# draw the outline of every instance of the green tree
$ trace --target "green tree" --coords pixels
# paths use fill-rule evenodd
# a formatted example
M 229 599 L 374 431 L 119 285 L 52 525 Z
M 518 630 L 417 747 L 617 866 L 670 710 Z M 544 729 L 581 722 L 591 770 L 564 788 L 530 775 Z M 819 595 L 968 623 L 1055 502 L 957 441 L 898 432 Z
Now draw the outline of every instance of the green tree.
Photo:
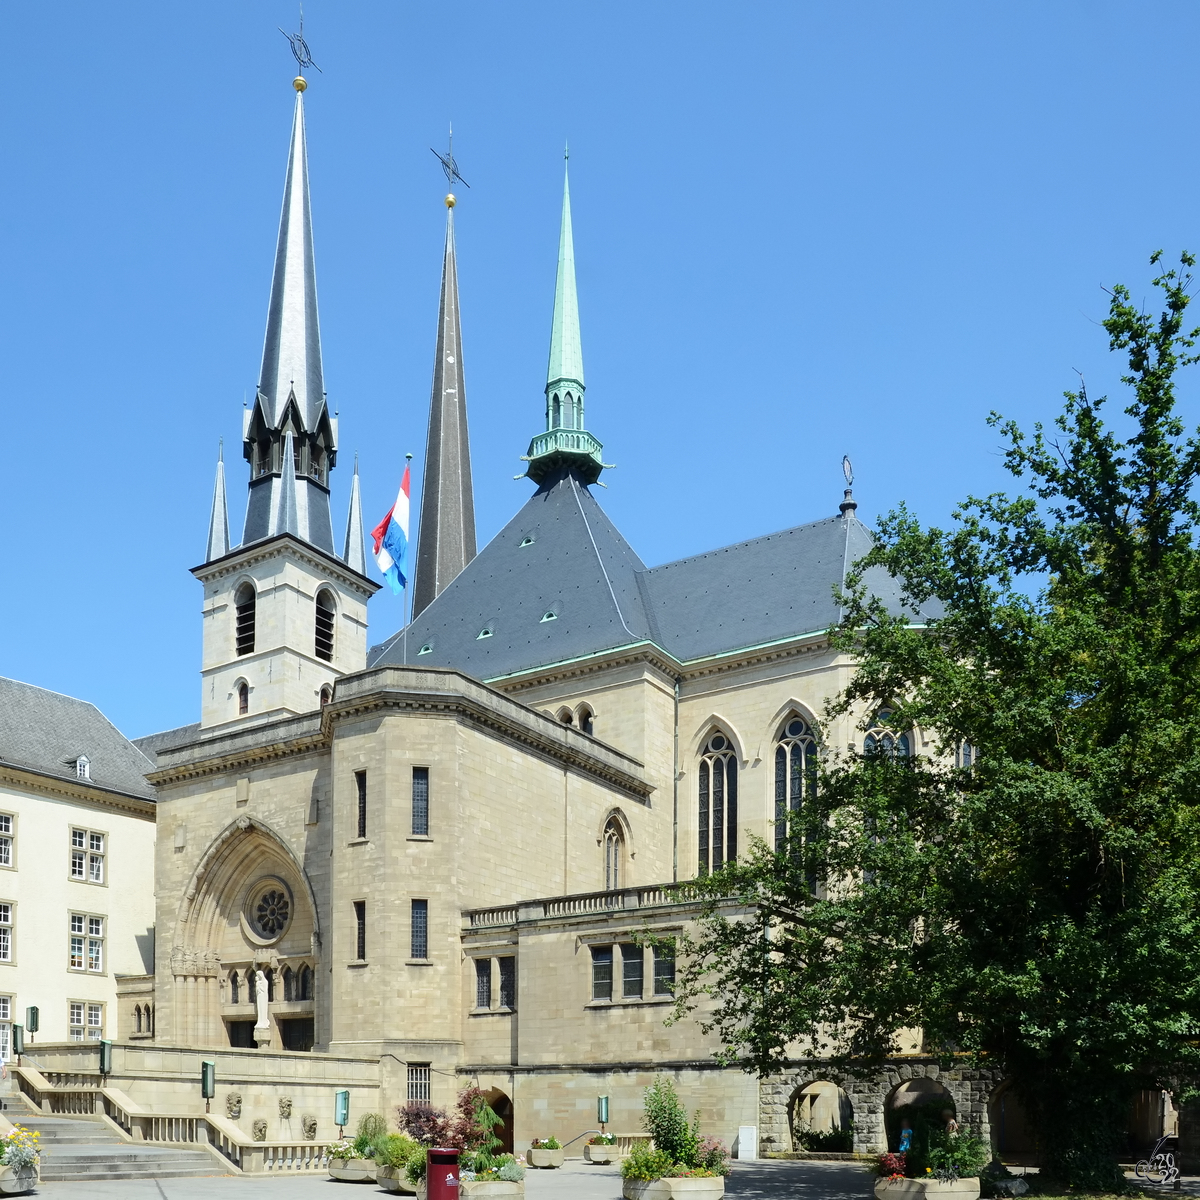
M 1200 1050 L 1200 978 L 1195 953 L 1200 915 L 1200 560 L 1196 492 L 1200 447 L 1177 413 L 1176 376 L 1197 361 L 1185 319 L 1194 259 L 1168 271 L 1154 255 L 1162 314 L 1149 315 L 1115 286 L 1105 324 L 1111 349 L 1127 356 L 1125 416 L 1105 424 L 1103 401 L 1072 391 L 1050 431 L 1038 425 L 1031 437 L 994 415 L 1019 492 L 965 501 L 948 529 L 924 528 L 904 506 L 881 521 L 875 548 L 847 584 L 847 609 L 833 642 L 859 660 L 853 683 L 828 708 L 830 722 L 847 714 L 861 723 L 882 712 L 896 730 L 919 729 L 933 744 L 911 757 L 827 749 L 816 802 L 789 822 L 788 844 L 780 853 L 759 842 L 747 858 L 699 884 L 708 897 L 705 917 L 683 947 L 677 1009 L 681 1014 L 707 993 L 727 1060 L 768 1075 L 801 1048 L 867 1067 L 895 1051 L 900 1030 L 919 1026 L 935 1052 L 970 1054 L 1006 1070 L 1037 1122 L 1047 1171 L 1075 1187 L 1112 1186 L 1132 1089 L 1195 1071 Z M 911 610 L 939 614 L 917 623 L 887 612 L 862 583 L 876 567 L 899 579 Z M 722 895 L 745 905 L 737 918 Z

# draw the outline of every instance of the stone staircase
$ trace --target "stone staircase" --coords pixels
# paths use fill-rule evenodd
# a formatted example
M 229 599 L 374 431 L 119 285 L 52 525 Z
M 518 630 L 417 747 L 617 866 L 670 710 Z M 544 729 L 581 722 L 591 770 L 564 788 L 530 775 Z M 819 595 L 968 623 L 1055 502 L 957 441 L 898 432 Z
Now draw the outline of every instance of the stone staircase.
M 107 1125 L 100 1121 L 27 1114 L 10 1101 L 5 1107 L 5 1117 L 39 1133 L 42 1153 L 40 1175 L 44 1182 L 99 1180 L 122 1180 L 144 1178 L 176 1179 L 230 1174 L 208 1150 L 125 1142 Z

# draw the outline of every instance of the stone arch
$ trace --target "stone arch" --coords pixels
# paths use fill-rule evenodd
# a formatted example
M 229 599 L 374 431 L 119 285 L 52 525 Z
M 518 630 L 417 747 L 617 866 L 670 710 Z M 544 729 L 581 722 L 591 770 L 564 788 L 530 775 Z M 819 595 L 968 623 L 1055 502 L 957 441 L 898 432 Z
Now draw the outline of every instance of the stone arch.
M 514 1107 L 511 1098 L 498 1088 L 493 1087 L 485 1092 L 484 1096 L 487 1102 L 501 1119 L 501 1124 L 496 1126 L 493 1132 L 500 1140 L 501 1144 L 497 1152 L 512 1154 L 514 1143 L 513 1133 L 514 1123 Z
M 850 1150 L 852 1145 L 819 1145 L 805 1146 L 801 1144 L 806 1131 L 824 1138 L 843 1133 L 848 1135 L 854 1120 L 853 1106 L 846 1091 L 839 1085 L 827 1079 L 813 1081 L 799 1085 L 794 1089 L 788 1103 L 788 1119 L 792 1150 Z
M 760 740 L 755 757 L 760 760 L 773 751 L 779 731 L 785 719 L 794 714 L 803 719 L 810 726 L 819 748 L 822 742 L 822 726 L 809 706 L 793 697 L 789 699 L 777 709 L 760 733 Z
M 699 756 L 711 736 L 718 732 L 724 734 L 729 740 L 740 765 L 745 765 L 747 761 L 746 743 L 744 738 L 733 723 L 719 714 L 710 715 L 696 727 L 696 731 L 691 738 L 689 750 L 689 758 L 693 763 Z M 686 762 L 681 764 L 682 770 L 687 771 Z
M 987 1101 L 987 1108 L 994 1154 L 1006 1161 L 1016 1161 L 1030 1165 L 1037 1161 L 1037 1143 L 1036 1130 L 1014 1089 L 1012 1079 L 1004 1079 L 992 1092 Z
M 940 1079 L 928 1076 L 911 1076 L 894 1085 L 888 1093 L 884 1105 L 884 1123 L 887 1148 L 892 1151 L 898 1151 L 904 1120 L 910 1117 L 913 1127 L 920 1129 L 923 1121 L 941 1125 L 944 1113 L 949 1112 L 957 1119 L 959 1106 L 953 1093 Z

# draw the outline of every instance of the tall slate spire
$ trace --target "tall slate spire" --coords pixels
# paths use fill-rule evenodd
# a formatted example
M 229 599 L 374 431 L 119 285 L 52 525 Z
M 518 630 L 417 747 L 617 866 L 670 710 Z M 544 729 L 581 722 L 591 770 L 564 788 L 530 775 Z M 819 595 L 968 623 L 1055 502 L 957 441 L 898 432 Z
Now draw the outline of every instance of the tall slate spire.
M 413 597 L 413 616 L 422 612 L 476 554 L 476 536 L 462 349 L 454 231 L 454 195 L 446 196 L 447 220 L 435 358 L 424 469 Z
M 229 527 L 222 445 L 219 453 L 205 560 L 211 562 L 229 553 Z
M 366 575 L 365 544 L 357 456 L 356 456 L 348 514 L 343 559 L 347 566 L 361 575 Z
M 325 399 L 318 316 L 303 97 L 307 84 L 301 76 L 295 80 L 296 98 L 260 376 L 253 410 L 247 417 L 243 452 L 252 469 L 244 535 L 246 544 L 269 536 L 278 507 L 284 467 L 282 447 L 286 432 L 293 435 L 298 453 L 295 460 L 297 525 L 295 535 L 332 555 L 334 551 L 327 478 L 336 461 L 336 423 L 330 419 Z
M 585 390 L 576 281 L 568 175 L 565 168 L 559 251 L 546 388 L 546 432 L 534 437 L 525 457 L 528 462 L 527 475 L 539 484 L 552 475 L 570 468 L 585 484 L 595 483 L 605 465 L 601 460 L 602 445 L 585 427 L 584 396 Z

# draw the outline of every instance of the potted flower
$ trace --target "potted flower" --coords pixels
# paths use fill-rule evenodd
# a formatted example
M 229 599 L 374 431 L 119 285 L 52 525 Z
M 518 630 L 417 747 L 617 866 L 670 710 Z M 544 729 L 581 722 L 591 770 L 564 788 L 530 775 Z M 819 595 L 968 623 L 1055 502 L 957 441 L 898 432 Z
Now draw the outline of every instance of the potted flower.
M 40 1134 L 16 1124 L 0 1143 L 0 1194 L 11 1195 L 27 1193 L 35 1188 L 38 1182 L 39 1146 Z
M 420 1146 L 411 1138 L 402 1134 L 389 1134 L 376 1141 L 374 1148 L 374 1159 L 376 1166 L 376 1179 L 382 1189 L 392 1193 L 416 1195 L 416 1180 L 409 1179 L 408 1168 L 410 1159 L 419 1155 L 423 1169 L 425 1158 L 425 1148 Z
M 980 1195 L 980 1172 L 990 1159 L 990 1148 L 985 1140 L 970 1132 L 951 1133 L 938 1131 L 931 1134 L 926 1147 L 918 1146 L 907 1154 L 880 1154 L 876 1170 L 880 1177 L 874 1188 L 876 1200 L 919 1200 L 926 1196 L 935 1196 L 943 1200 L 976 1200 Z
M 327 1148 L 329 1172 L 332 1178 L 343 1181 L 366 1182 L 376 1180 L 376 1167 L 375 1158 L 376 1144 L 387 1136 L 387 1120 L 379 1113 L 366 1113 L 359 1119 L 356 1136 L 352 1140 L 344 1138 Z
M 597 1134 L 592 1136 L 584 1146 L 584 1156 L 586 1161 L 593 1163 L 610 1163 L 616 1161 L 619 1156 L 616 1147 L 616 1137 L 612 1134 Z
M 564 1160 L 564 1152 L 562 1144 L 553 1136 L 543 1139 L 533 1139 L 527 1160 L 530 1166 L 536 1168 L 557 1168 L 562 1167 Z
M 493 1157 L 486 1152 L 464 1157 L 470 1159 L 469 1165 L 464 1165 L 460 1172 L 460 1197 L 507 1197 L 524 1196 L 524 1162 L 507 1154 Z
M 691 1123 L 670 1080 L 660 1079 L 646 1089 L 644 1122 L 653 1142 L 637 1142 L 622 1164 L 623 1196 L 628 1200 L 670 1200 L 684 1196 L 691 1200 L 720 1200 L 724 1195 L 724 1177 L 728 1170 L 728 1151 L 718 1139 L 700 1137 L 698 1115 Z

